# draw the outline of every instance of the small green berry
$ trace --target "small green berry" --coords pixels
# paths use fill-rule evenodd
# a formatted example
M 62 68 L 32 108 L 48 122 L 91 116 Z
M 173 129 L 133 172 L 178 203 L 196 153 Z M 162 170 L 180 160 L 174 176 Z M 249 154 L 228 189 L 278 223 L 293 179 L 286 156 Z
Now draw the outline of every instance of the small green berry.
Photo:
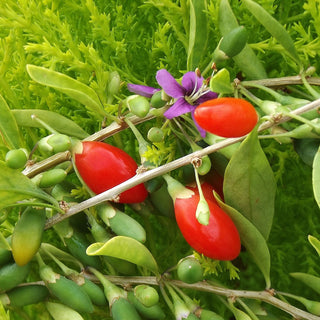
M 15 149 L 8 151 L 5 157 L 5 161 L 7 166 L 13 169 L 19 169 L 25 166 L 26 163 L 28 159 L 28 154 L 26 150 L 21 148 L 19 149 Z

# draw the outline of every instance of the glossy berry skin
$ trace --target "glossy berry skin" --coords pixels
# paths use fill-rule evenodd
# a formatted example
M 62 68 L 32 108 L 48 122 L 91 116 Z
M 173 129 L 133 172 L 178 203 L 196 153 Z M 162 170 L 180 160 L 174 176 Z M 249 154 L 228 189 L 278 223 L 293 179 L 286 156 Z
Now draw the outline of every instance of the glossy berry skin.
M 235 137 L 239 137 L 248 134 L 256 125 L 258 120 L 258 116 L 255 109 L 251 103 L 243 99 L 228 97 L 220 98 L 209 100 L 199 105 L 195 110 L 194 117 L 199 126 L 208 132 L 219 136 L 228 138 Z
M 92 141 L 85 141 L 81 143 L 81 146 L 76 146 L 74 153 L 74 161 L 78 172 L 85 183 L 94 193 L 98 194 L 110 189 L 119 184 L 135 176 L 138 167 L 133 158 L 124 151 L 114 146 L 102 142 Z M 144 201 L 148 194 L 144 184 L 140 184 L 132 188 L 121 193 L 118 202 L 123 203 L 138 203 Z
M 203 191 L 210 210 L 209 225 L 201 225 L 196 218 L 196 211 L 198 203 L 200 199 L 198 192 L 193 188 L 189 188 L 195 192 L 195 194 L 189 198 L 181 198 L 177 197 L 174 204 L 176 220 L 180 230 L 185 239 L 193 249 L 209 258 L 219 260 L 233 260 L 239 255 L 241 247 L 240 237 L 236 227 L 231 219 L 218 205 L 212 198 L 214 196 L 208 196 L 209 187 L 204 187 Z
M 192 284 L 201 281 L 203 278 L 203 269 L 199 261 L 192 257 L 188 257 L 178 262 L 177 273 L 179 280 L 180 280 L 186 283 Z

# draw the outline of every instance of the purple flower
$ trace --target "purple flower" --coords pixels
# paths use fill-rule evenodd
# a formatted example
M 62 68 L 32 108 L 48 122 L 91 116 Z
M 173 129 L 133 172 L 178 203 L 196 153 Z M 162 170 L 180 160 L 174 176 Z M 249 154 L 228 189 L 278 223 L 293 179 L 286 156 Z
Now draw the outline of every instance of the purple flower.
M 142 85 L 132 84 L 128 84 L 127 86 L 129 91 L 142 96 L 150 98 L 154 95 L 153 94 L 161 90 L 151 87 Z
M 208 89 L 204 82 L 204 78 L 200 76 L 200 77 L 194 72 L 187 72 L 183 77 L 180 85 L 171 74 L 166 69 L 162 69 L 157 72 L 156 77 L 157 82 L 168 96 L 174 98 L 174 102 L 172 105 L 164 114 L 167 119 L 171 119 L 180 115 L 191 112 L 192 118 L 202 137 L 205 137 L 205 132 L 196 122 L 194 118 L 194 111 L 198 105 L 208 100 L 217 98 L 217 94 Z M 158 89 L 146 86 L 128 84 L 128 89 L 133 92 L 148 97 L 152 96 Z

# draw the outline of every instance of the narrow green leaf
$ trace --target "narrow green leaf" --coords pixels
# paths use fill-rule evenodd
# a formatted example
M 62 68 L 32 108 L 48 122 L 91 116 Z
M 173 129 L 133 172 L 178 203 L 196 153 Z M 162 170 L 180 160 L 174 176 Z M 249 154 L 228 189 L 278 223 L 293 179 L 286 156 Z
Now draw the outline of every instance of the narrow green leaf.
M 258 138 L 257 130 L 255 128 L 241 144 L 239 149 L 233 155 L 226 169 L 225 173 L 223 189 L 226 203 L 237 210 L 253 223 L 267 240 L 272 226 L 274 212 L 274 205 L 276 189 L 276 182 L 272 170 L 264 153 L 260 145 Z
M 104 255 L 113 257 L 125 260 L 140 266 L 148 269 L 155 273 L 158 273 L 158 267 L 156 262 L 154 258 L 148 249 L 141 243 L 135 239 L 123 236 L 117 236 L 104 243 L 97 242 L 91 245 L 87 249 L 87 255 Z
M 75 137 L 81 139 L 86 138 L 89 134 L 83 130 L 80 126 L 71 120 L 55 112 L 50 111 L 46 110 L 36 109 L 16 109 L 11 111 L 16 121 L 19 126 L 32 127 L 42 127 L 40 123 L 32 119 L 31 116 L 35 115 L 41 120 L 60 133 Z
M 267 78 L 267 74 L 263 65 L 254 52 L 248 44 L 246 44 L 243 50 L 239 54 L 232 58 L 240 69 L 240 70 L 244 72 L 247 77 L 253 79 L 260 79 Z M 223 37 L 239 26 L 238 22 L 233 12 L 228 0 L 221 0 L 219 7 L 219 29 Z
M 32 198 L 37 198 L 49 202 L 58 207 L 57 201 L 52 197 L 39 188 L 28 178 L 20 172 L 16 170 L 9 168 L 1 162 L 0 164 L 0 209 L 10 205 L 14 204 L 18 201 L 24 200 Z
M 291 276 L 296 279 L 300 281 L 312 289 L 319 294 L 320 294 L 320 277 L 315 276 L 310 274 L 297 272 L 298 273 L 290 273 Z
M 266 288 L 270 288 L 271 284 L 270 275 L 270 253 L 265 239 L 259 231 L 251 222 L 235 209 L 228 205 L 224 203 L 215 195 L 220 207 L 229 215 L 235 224 L 238 230 L 240 236 L 241 242 L 250 254 L 257 265 L 261 271 L 265 279 L 266 284 Z
M 198 67 L 202 57 L 205 52 L 207 46 L 208 36 L 208 21 L 206 12 L 207 8 L 207 0 L 190 0 L 190 21 L 189 42 L 187 63 L 187 67 L 189 71 L 193 71 Z
M 60 261 L 63 262 L 68 263 L 68 265 L 72 264 L 75 268 L 82 269 L 83 269 L 83 264 L 79 261 L 72 255 L 60 249 L 49 243 L 42 242 L 39 251 L 43 259 L 46 255 L 50 261 L 51 259 L 50 253 L 52 255 Z
M 320 240 L 313 236 L 309 235 L 308 238 L 309 243 L 311 244 L 318 254 L 320 257 Z
M 255 17 L 266 29 L 283 47 L 288 53 L 294 61 L 300 64 L 300 59 L 292 39 L 284 27 L 274 18 L 261 6 L 257 2 L 250 0 L 244 0 L 243 2 L 252 15 L 256 16 Z
M 314 196 L 317 203 L 320 209 L 320 147 L 319 147 L 314 157 L 314 159 L 312 165 L 312 180 Z
M 27 71 L 32 79 L 40 84 L 48 86 L 56 89 L 66 94 L 70 97 L 76 100 L 81 103 L 94 112 L 102 117 L 106 115 L 101 104 L 98 96 L 94 90 L 81 82 L 61 73 L 52 70 L 37 66 L 33 65 L 27 65 Z
M 16 121 L 9 107 L 3 97 L 0 94 L 0 132 L 1 136 L 4 140 L 8 147 L 12 149 L 17 149 L 21 147 L 22 147 L 22 143 L 20 134 L 18 126 Z

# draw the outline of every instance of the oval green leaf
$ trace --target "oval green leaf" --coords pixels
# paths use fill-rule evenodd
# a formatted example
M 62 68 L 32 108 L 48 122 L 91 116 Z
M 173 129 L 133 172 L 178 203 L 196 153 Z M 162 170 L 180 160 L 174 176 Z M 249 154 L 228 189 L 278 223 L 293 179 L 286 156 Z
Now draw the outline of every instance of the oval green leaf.
M 245 217 L 235 209 L 228 205 L 222 202 L 216 194 L 215 195 L 220 207 L 231 217 L 236 226 L 240 236 L 241 242 L 250 254 L 262 273 L 265 279 L 266 284 L 266 288 L 270 288 L 271 284 L 270 275 L 270 253 L 265 239 L 256 227 Z
M 226 203 L 237 210 L 252 222 L 267 240 L 272 226 L 274 212 L 274 205 L 276 189 L 276 182 L 270 165 L 260 145 L 258 138 L 257 130 L 255 128 L 241 144 L 237 151 L 233 154 L 227 167 L 225 173 L 223 189 Z
M 319 147 L 314 157 L 313 163 L 312 166 L 312 180 L 314 196 L 317 203 L 320 209 L 320 147 Z
M 95 243 L 89 246 L 86 251 L 88 255 L 104 255 L 113 257 L 128 261 L 142 267 L 146 268 L 150 270 L 156 274 L 158 273 L 158 267 L 156 262 L 153 256 L 149 250 L 141 243 L 133 238 L 122 236 L 117 236 L 104 243 Z
M 54 206 L 59 207 L 57 201 L 52 197 L 39 188 L 28 178 L 20 172 L 16 170 L 9 168 L 1 162 L 0 165 L 0 209 L 10 205 L 14 205 L 18 201 L 24 200 L 32 198 L 38 198 L 53 204 Z
M 104 111 L 98 96 L 94 90 L 88 86 L 83 83 L 63 74 L 46 68 L 33 65 L 27 65 L 27 71 L 32 79 L 40 84 L 48 86 L 60 91 L 66 94 L 70 97 L 81 103 L 94 112 L 102 117 L 106 115 Z
M 290 273 L 291 276 L 296 279 L 300 281 L 312 289 L 319 294 L 320 294 L 320 278 L 316 276 L 310 274 L 297 272 L 298 273 Z
M 16 120 L 13 115 L 12 112 L 6 102 L 4 98 L 0 95 L 0 132 L 2 137 L 9 148 L 13 149 L 17 149 L 21 147 L 22 147 L 22 142 L 18 126 Z
M 55 112 L 50 111 L 46 110 L 36 109 L 16 109 L 11 111 L 12 113 L 18 125 L 18 126 L 31 127 L 42 127 L 40 123 L 32 119 L 31 116 L 34 115 L 54 129 L 58 132 L 64 134 L 81 139 L 83 139 L 89 136 L 89 134 L 83 130 L 80 126 L 71 120 Z

